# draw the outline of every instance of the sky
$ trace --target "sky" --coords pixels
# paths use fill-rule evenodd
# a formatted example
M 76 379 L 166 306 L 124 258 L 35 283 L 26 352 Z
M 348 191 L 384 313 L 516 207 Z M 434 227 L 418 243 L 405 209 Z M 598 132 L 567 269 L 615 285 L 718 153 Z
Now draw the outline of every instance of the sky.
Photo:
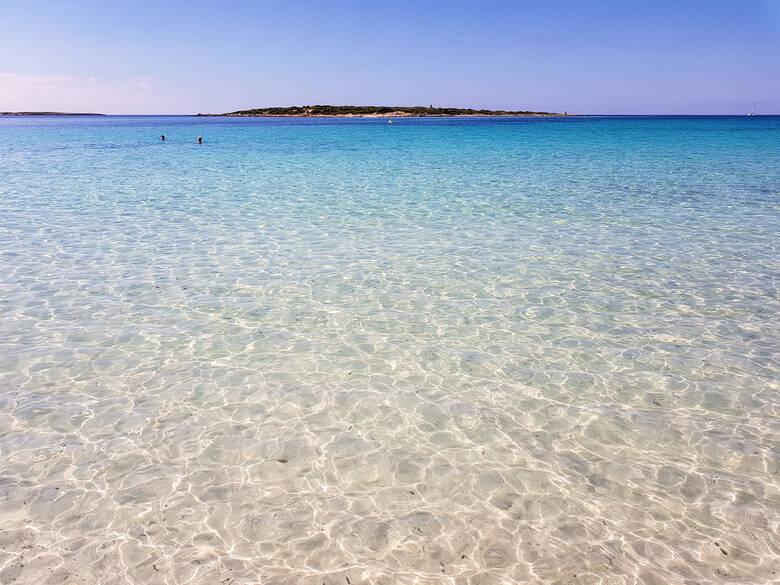
M 322 104 L 385 105 L 423 105 L 604 114 L 745 114 L 755 101 L 757 114 L 780 114 L 780 0 L 622 1 L 406 2 L 380 4 L 364 2 L 164 1 L 0 0 L 0 111 L 84 111 L 117 114 L 170 114 L 217 113 L 255 107 Z

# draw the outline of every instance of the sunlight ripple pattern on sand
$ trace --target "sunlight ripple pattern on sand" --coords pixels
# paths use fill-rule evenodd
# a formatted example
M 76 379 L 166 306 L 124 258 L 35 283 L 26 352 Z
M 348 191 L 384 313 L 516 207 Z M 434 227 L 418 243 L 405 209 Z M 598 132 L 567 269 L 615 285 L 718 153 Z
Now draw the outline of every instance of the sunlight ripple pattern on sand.
M 255 120 L 172 118 L 0 119 L 0 584 L 383 584 L 760 584 L 779 579 L 779 347 L 780 118 L 445 120 Z

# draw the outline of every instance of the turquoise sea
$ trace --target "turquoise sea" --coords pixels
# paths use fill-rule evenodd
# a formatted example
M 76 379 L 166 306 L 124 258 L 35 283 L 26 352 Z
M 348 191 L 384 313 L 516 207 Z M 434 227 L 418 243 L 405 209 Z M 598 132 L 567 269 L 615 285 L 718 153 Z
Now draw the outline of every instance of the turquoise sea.
M 780 581 L 780 117 L 633 117 L 386 119 L 257 119 L 170 117 L 0 117 L 0 584 L 197 585 L 763 584 Z

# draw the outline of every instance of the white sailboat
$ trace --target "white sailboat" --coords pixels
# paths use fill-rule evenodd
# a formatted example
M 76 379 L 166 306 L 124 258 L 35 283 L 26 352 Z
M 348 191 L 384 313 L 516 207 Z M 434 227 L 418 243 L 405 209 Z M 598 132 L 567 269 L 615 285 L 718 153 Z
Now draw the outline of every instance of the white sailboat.
M 750 117 L 755 116 L 755 102 L 753 102 L 750 112 L 746 115 Z

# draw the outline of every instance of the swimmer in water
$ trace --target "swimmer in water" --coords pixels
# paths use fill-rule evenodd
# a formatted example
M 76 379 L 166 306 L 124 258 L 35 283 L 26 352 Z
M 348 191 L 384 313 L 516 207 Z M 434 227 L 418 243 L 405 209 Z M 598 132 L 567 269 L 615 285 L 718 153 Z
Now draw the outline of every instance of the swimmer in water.
M 200 144 L 202 144 L 202 138 L 200 135 L 197 139 L 197 143 Z
M 165 141 L 165 135 L 161 135 L 161 141 Z

